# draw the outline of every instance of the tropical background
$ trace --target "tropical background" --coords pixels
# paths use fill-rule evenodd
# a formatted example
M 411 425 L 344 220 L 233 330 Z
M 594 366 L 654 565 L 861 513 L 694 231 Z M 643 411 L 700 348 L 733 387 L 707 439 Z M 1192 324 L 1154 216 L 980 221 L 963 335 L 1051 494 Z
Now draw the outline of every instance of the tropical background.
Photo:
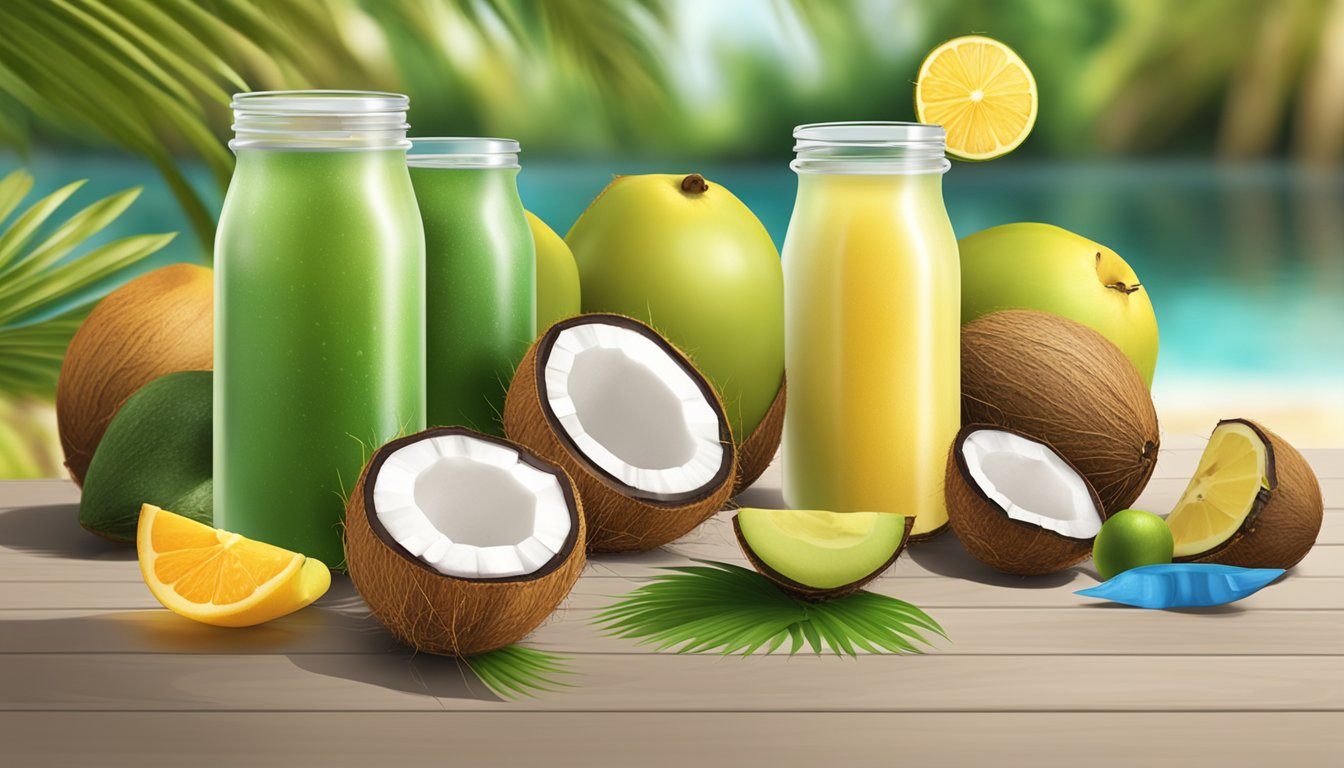
M 1344 446 L 1344 54 L 1344 0 L 541 0 L 8 0 L 0 4 L 0 418 L 0 477 L 61 476 L 51 401 L 64 347 L 94 300 L 136 274 L 173 261 L 210 262 L 215 217 L 231 172 L 228 98 L 235 91 L 313 87 L 394 90 L 411 95 L 413 135 L 507 135 L 523 142 L 523 202 L 562 234 L 614 173 L 699 171 L 736 192 L 781 243 L 792 205 L 791 128 L 799 123 L 851 119 L 913 119 L 912 82 L 923 55 L 943 39 L 976 31 L 1014 46 L 1037 75 L 1041 108 L 1033 136 L 1011 157 L 982 165 L 956 164 L 946 178 L 946 199 L 957 235 L 1020 219 L 1052 222 L 1111 246 L 1133 265 L 1154 299 L 1163 345 L 1154 390 L 1166 433 L 1206 434 L 1220 415 L 1261 418 L 1300 446 Z

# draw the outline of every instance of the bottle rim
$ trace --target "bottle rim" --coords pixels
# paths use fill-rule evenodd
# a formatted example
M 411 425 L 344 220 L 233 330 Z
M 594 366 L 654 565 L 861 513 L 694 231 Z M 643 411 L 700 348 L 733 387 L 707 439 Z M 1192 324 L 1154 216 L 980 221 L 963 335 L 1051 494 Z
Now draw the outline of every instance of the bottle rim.
M 945 155 L 946 131 L 939 125 L 894 121 L 847 121 L 804 124 L 794 128 L 796 158 L 790 166 L 799 173 L 873 174 L 942 173 L 951 167 Z
M 519 168 L 520 142 L 512 139 L 492 137 L 411 137 L 407 159 L 408 167 L 419 168 L 473 169 L 499 168 Z
M 245 91 L 234 95 L 230 103 L 234 113 L 234 138 L 228 145 L 234 150 L 246 148 L 328 151 L 384 149 L 408 149 L 410 145 L 406 137 L 409 99 L 406 95 L 388 92 L 348 90 Z

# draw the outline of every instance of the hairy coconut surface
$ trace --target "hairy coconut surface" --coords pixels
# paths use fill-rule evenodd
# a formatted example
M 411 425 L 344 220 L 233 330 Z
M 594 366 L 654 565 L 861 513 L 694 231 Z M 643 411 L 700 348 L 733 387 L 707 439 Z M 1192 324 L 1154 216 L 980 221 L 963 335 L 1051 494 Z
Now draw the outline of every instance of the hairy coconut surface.
M 1278 435 L 1253 421 L 1242 419 L 1222 420 L 1219 425 L 1230 422 L 1244 424 L 1258 435 L 1268 449 L 1266 471 L 1270 488 L 1259 493 L 1255 505 L 1240 528 L 1225 544 L 1208 552 L 1177 560 L 1215 563 L 1250 568 L 1291 568 L 1303 559 L 1314 545 L 1323 521 L 1323 498 L 1318 479 L 1301 453 Z
M 456 656 L 471 656 L 508 646 L 524 638 L 551 615 L 569 593 L 585 565 L 585 530 L 582 508 L 565 470 L 532 456 L 525 448 L 504 440 L 457 428 L 435 428 L 391 442 L 379 449 L 365 467 L 347 504 L 345 541 L 347 565 L 352 582 L 379 621 L 401 641 L 423 652 Z M 560 552 L 541 569 L 521 576 L 496 578 L 462 578 L 444 575 L 402 547 L 383 528 L 373 504 L 373 491 L 378 472 L 386 458 L 409 442 L 444 434 L 469 434 L 475 438 L 507 445 L 517 450 L 525 462 L 558 478 L 572 514 L 571 531 Z
M 1108 515 L 1132 505 L 1142 492 L 1155 468 L 1160 442 L 1158 422 L 1151 395 L 1131 361 L 1101 334 L 1075 321 L 1037 311 L 1011 310 L 989 314 L 962 327 L 962 419 L 964 424 L 977 423 L 1007 428 L 1050 445 L 1079 470 L 1098 494 Z
M 114 415 L 124 402 L 142 386 L 166 374 L 187 370 L 211 370 L 213 366 L 213 272 L 206 267 L 177 263 L 139 276 L 102 299 L 79 328 L 68 347 L 59 376 L 56 399 L 59 435 L 66 458 L 65 463 L 74 481 L 81 486 L 95 451 Z
M 632 318 L 609 314 L 587 314 L 557 322 L 532 345 L 519 365 L 506 397 L 503 419 L 506 435 L 541 457 L 561 466 L 571 475 L 583 503 L 589 552 L 647 551 L 680 538 L 723 508 L 730 498 L 737 470 L 737 455 L 723 407 L 711 385 L 699 374 L 686 356 L 654 330 Z M 560 332 L 574 324 L 600 322 L 635 329 L 653 339 L 694 378 L 719 420 L 725 462 L 713 480 L 695 493 L 666 497 L 642 492 L 619 481 L 584 456 L 573 443 L 545 403 L 545 365 L 540 363 Z
M 899 545 L 888 560 L 869 574 L 852 582 L 832 588 L 818 588 L 798 582 L 780 573 L 761 560 L 752 549 L 742 533 L 736 514 L 733 519 L 733 527 L 739 546 L 750 563 L 756 570 L 786 592 L 807 600 L 817 602 L 840 598 L 858 591 L 885 572 L 895 563 L 910 541 L 910 534 L 915 522 L 914 517 L 906 517 L 904 534 Z
M 1003 429 L 994 425 L 968 424 L 962 428 L 952 446 L 946 470 L 945 495 L 950 525 L 966 550 L 978 560 L 1005 573 L 1027 576 L 1044 575 L 1064 570 L 1090 557 L 1092 539 L 1076 539 L 1010 517 L 973 479 L 962 449 L 967 435 L 982 429 Z M 1088 490 L 1098 513 L 1102 511 L 1101 499 L 1089 483 Z M 1077 473 L 1077 468 L 1061 455 L 1061 460 Z M 1033 439 L 1030 435 L 1016 432 L 1021 436 Z
M 780 445 L 785 412 L 787 381 L 781 378 L 780 388 L 772 404 L 757 427 L 740 446 L 738 457 L 738 472 L 732 493 L 734 497 L 755 483 L 769 466 L 777 453 Z

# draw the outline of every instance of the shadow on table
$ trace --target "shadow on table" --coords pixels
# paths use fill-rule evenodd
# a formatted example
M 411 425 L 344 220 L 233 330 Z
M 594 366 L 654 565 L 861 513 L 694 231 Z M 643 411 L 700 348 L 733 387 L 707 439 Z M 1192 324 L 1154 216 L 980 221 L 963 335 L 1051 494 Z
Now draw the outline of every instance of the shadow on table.
M 281 655 L 303 671 L 389 689 L 444 698 L 496 701 L 497 697 L 456 659 L 417 654 L 401 644 L 374 619 L 345 576 L 334 576 L 331 591 L 311 607 L 259 626 L 242 628 L 221 628 L 198 623 L 161 609 L 104 612 L 54 618 L 9 619 L 0 611 L 0 653 L 28 652 L 95 653 L 144 653 L 241 656 L 254 655 Z M 175 691 L 164 690 L 164 700 L 174 700 Z
M 953 532 L 949 530 L 929 542 L 911 544 L 902 556 L 907 557 L 934 574 L 995 586 L 1030 589 L 1048 589 L 1066 586 L 1074 580 L 1076 573 L 1070 570 L 1042 576 L 1024 577 L 1002 573 L 978 561 L 965 550 Z
M 136 558 L 135 544 L 114 542 L 100 537 L 82 528 L 78 521 L 78 504 L 50 505 L 12 508 L 0 511 L 0 546 L 40 556 L 91 560 L 132 560 Z
M 455 658 L 418 653 L 400 643 L 370 614 L 367 606 L 354 588 L 348 576 L 333 574 L 332 588 L 315 604 L 321 611 L 304 611 L 290 618 L 299 618 L 309 613 L 318 614 L 314 621 L 330 625 L 313 634 L 330 637 L 332 630 L 354 634 L 365 650 L 352 652 L 369 654 L 357 659 L 327 654 L 289 654 L 288 658 L 298 668 L 313 673 L 415 694 L 423 693 L 438 698 L 502 701 L 470 671 L 466 665 Z

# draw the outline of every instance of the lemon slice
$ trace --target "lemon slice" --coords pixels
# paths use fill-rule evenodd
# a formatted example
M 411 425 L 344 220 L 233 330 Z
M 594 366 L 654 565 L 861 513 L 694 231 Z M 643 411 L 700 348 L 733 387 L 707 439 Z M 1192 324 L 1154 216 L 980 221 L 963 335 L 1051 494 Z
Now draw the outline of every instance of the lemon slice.
M 1248 517 L 1262 501 L 1262 491 L 1269 487 L 1267 472 L 1267 450 L 1264 443 L 1250 426 L 1238 422 L 1225 422 L 1215 429 L 1186 490 L 1167 519 L 1174 541 L 1174 558 L 1188 557 L 1208 552 L 1224 544 L 1240 530 Z
M 137 531 L 137 550 L 143 578 L 155 597 L 169 610 L 196 621 L 219 626 L 236 627 L 256 625 L 296 611 L 320 597 L 330 587 L 330 571 L 319 560 L 211 527 L 146 503 L 141 508 Z
M 1037 116 L 1038 104 L 1037 88 L 1033 75 L 1019 56 L 1004 44 L 984 36 L 964 36 L 947 41 L 932 51 L 921 64 L 915 90 L 915 109 L 920 123 L 943 125 L 946 131 L 947 154 L 961 160 L 985 161 L 1006 155 L 1020 145 L 1031 131 Z

